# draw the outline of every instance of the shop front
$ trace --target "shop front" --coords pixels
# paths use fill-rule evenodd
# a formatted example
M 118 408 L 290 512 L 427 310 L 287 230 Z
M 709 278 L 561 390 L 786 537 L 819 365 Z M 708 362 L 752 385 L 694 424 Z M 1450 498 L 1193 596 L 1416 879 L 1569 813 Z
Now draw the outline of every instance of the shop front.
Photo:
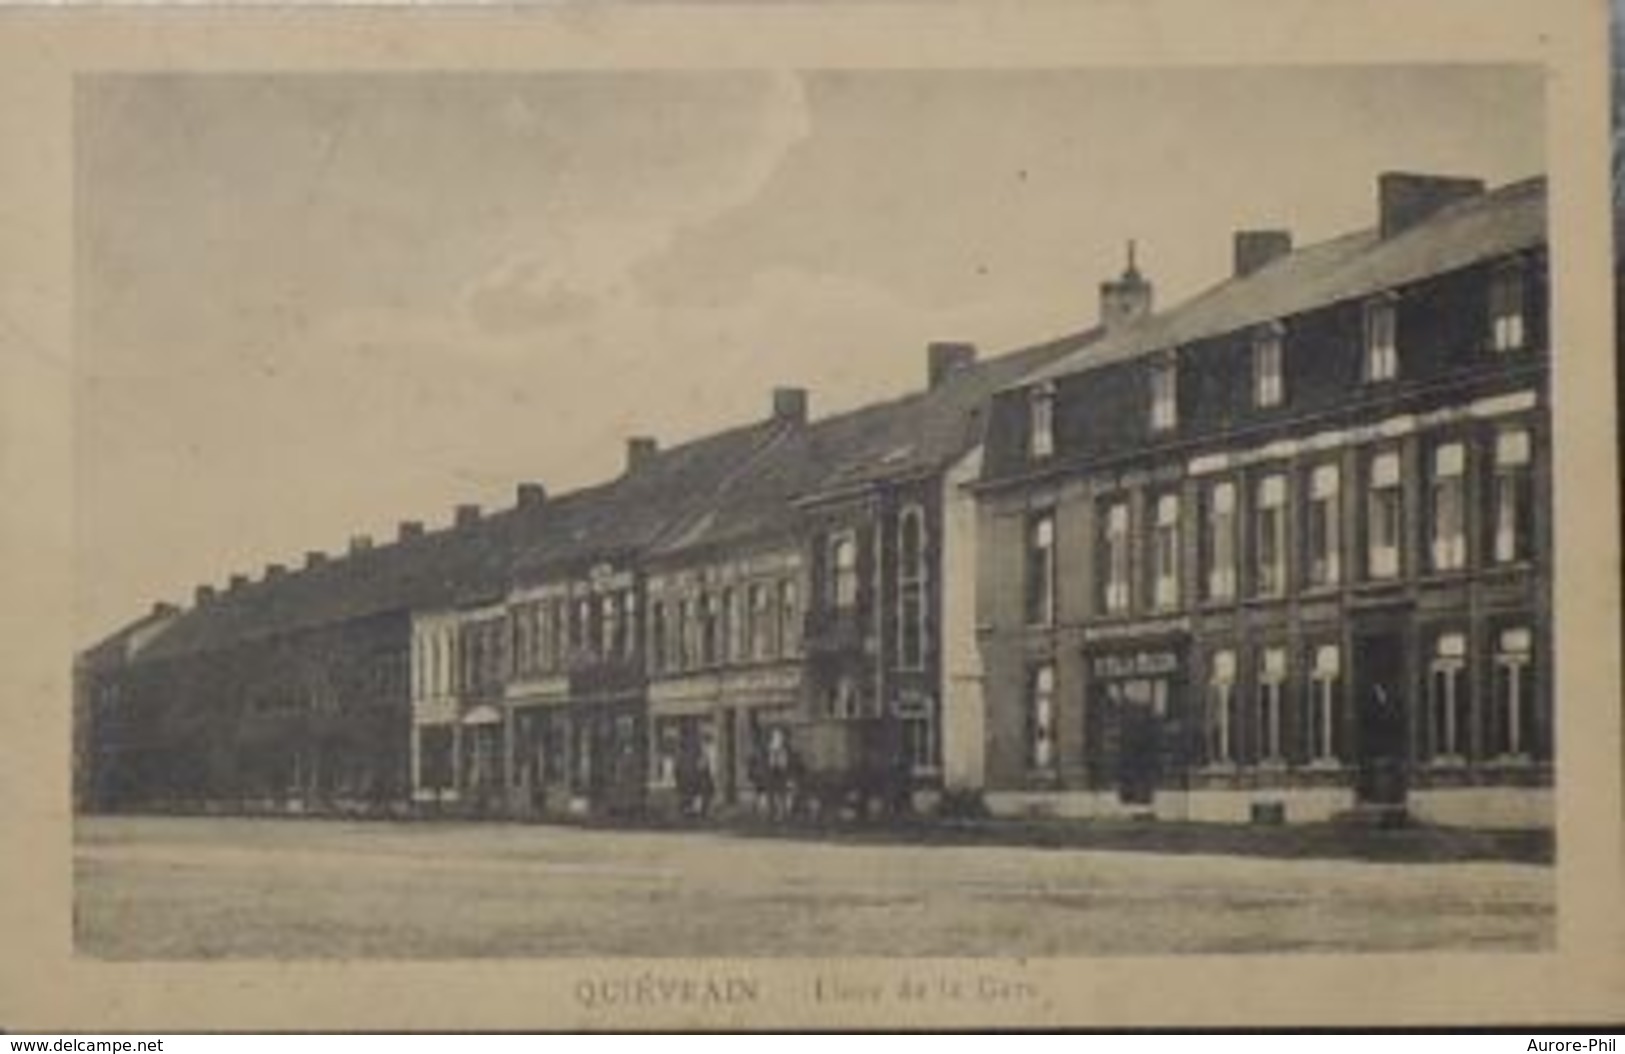
M 1087 651 L 1085 657 L 1087 675 L 1086 750 L 1091 790 L 1113 793 L 1124 806 L 1151 806 L 1159 789 L 1184 787 L 1187 764 L 1187 678 L 1185 667 L 1186 644 L 1183 640 L 1165 639 Z

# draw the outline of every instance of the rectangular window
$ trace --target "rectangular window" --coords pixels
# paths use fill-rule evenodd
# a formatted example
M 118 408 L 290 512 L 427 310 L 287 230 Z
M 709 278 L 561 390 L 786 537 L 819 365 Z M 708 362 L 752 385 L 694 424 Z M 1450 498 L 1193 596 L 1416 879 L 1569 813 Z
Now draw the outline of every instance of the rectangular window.
M 1497 353 L 1523 349 L 1526 341 L 1526 326 L 1525 285 L 1523 269 L 1516 263 L 1497 268 L 1491 280 L 1490 297 L 1490 321 L 1492 346 Z
M 1460 570 L 1466 566 L 1465 493 L 1465 449 L 1462 443 L 1447 443 L 1434 448 L 1430 492 L 1430 551 L 1432 568 L 1437 571 Z
M 1026 604 L 1026 620 L 1029 625 L 1051 625 L 1054 617 L 1054 518 L 1052 513 L 1045 512 L 1033 515 L 1027 523 L 1026 574 L 1025 600 Z
M 1211 600 L 1228 600 L 1234 598 L 1236 589 L 1236 496 L 1234 483 L 1220 482 L 1210 487 L 1206 493 L 1203 553 L 1206 569 L 1206 597 Z
M 831 607 L 837 610 L 848 610 L 856 607 L 858 591 L 858 573 L 857 544 L 855 535 L 849 532 L 833 536 L 830 545 L 829 555 L 830 569 L 830 589 L 829 594 Z
M 1206 723 L 1206 759 L 1211 764 L 1229 764 L 1235 760 L 1234 744 L 1235 714 L 1235 654 L 1230 651 L 1221 651 L 1213 654 L 1212 669 L 1207 696 Z
M 633 659 L 637 655 L 639 622 L 638 599 L 636 591 L 629 589 L 622 592 L 622 639 L 619 654 L 628 659 Z
M 1305 510 L 1306 548 L 1305 569 L 1309 584 L 1315 587 L 1336 585 L 1340 580 L 1341 522 L 1340 489 L 1340 470 L 1336 464 L 1325 464 L 1313 468 L 1309 475 L 1308 497 Z
M 687 597 L 677 601 L 675 625 L 673 627 L 673 652 L 676 668 L 680 670 L 689 668 L 693 663 L 693 604 Z
M 1402 501 L 1399 456 L 1394 451 L 1374 455 L 1369 464 L 1367 486 L 1367 575 L 1373 579 L 1395 578 L 1400 572 L 1400 550 L 1402 531 Z
M 1157 497 L 1153 541 L 1153 597 L 1155 606 L 1165 609 L 1177 606 L 1179 602 L 1179 497 L 1174 494 L 1165 494 Z
M 1054 410 L 1055 390 L 1053 382 L 1044 382 L 1033 388 L 1029 396 L 1029 456 L 1033 459 L 1047 458 L 1054 453 Z
M 1531 476 L 1531 434 L 1524 428 L 1502 430 L 1496 437 L 1494 493 L 1494 550 L 1496 563 L 1510 563 L 1529 559 L 1531 551 L 1533 502 Z
M 1533 755 L 1535 741 L 1532 648 L 1532 635 L 1528 628 L 1504 629 L 1498 636 L 1494 667 L 1495 709 L 1491 734 L 1491 752 L 1499 757 L 1522 758 Z
M 1460 760 L 1467 755 L 1470 729 L 1470 700 L 1465 681 L 1466 641 L 1463 634 L 1451 633 L 1438 636 L 1430 666 L 1428 740 L 1431 756 L 1436 759 Z
M 1340 649 L 1335 645 L 1323 645 L 1315 648 L 1309 685 L 1308 712 L 1304 723 L 1306 756 L 1313 761 L 1332 762 L 1340 756 L 1340 729 L 1341 659 Z
M 749 602 L 751 613 L 751 657 L 758 660 L 772 658 L 772 611 L 771 600 L 767 586 L 756 582 L 749 587 Z
M 650 624 L 649 628 L 650 664 L 653 670 L 657 672 L 665 671 L 667 664 L 667 633 L 665 605 L 661 600 L 650 603 Z
M 1368 303 L 1365 313 L 1365 379 L 1370 382 L 1390 381 L 1398 376 L 1397 315 L 1395 302 L 1390 296 Z
M 898 522 L 898 535 L 899 663 L 903 668 L 918 669 L 924 665 L 925 651 L 925 593 L 926 563 L 923 512 L 916 506 L 903 511 Z
M 1256 486 L 1255 497 L 1254 564 L 1256 594 L 1262 596 L 1280 596 L 1286 590 L 1286 484 L 1284 475 L 1274 474 L 1260 478 Z
M 1030 670 L 1028 685 L 1027 730 L 1028 763 L 1031 768 L 1037 770 L 1050 770 L 1057 762 L 1054 668 L 1052 664 L 1043 664 Z
M 1153 431 L 1165 431 L 1173 429 L 1177 423 L 1177 364 L 1172 360 L 1154 363 L 1150 368 L 1151 402 L 1150 423 Z
M 1127 612 L 1130 606 L 1130 542 L 1128 505 L 1124 502 L 1115 502 L 1106 507 L 1103 528 L 1102 608 L 1106 613 L 1115 614 Z
M 621 656 L 625 651 L 625 621 L 623 617 L 623 594 L 617 590 L 601 597 L 602 615 L 604 626 L 602 637 L 604 657 Z
M 1259 760 L 1272 764 L 1284 760 L 1282 730 L 1282 697 L 1287 675 L 1286 652 L 1281 648 L 1267 648 L 1261 653 L 1257 692 L 1257 738 Z
M 701 665 L 710 666 L 719 661 L 720 629 L 720 607 L 717 595 L 706 593 L 701 595 L 698 609 L 699 627 L 699 660 Z
M 787 579 L 780 582 L 778 587 L 780 624 L 778 638 L 780 653 L 786 656 L 794 656 L 799 654 L 801 643 L 801 629 L 798 586 L 795 581 Z
M 1254 405 L 1260 409 L 1279 406 L 1283 400 L 1282 357 L 1283 338 L 1282 328 L 1277 324 L 1270 324 L 1255 336 L 1252 352 Z

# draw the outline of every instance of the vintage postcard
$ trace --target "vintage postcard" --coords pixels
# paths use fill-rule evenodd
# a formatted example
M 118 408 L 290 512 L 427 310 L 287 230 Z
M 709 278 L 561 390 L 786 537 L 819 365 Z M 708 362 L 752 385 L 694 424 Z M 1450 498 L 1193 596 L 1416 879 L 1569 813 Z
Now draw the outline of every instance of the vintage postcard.
M 1623 1012 L 1619 572 L 1606 11 L 1601 3 L 1237 3 L 575 4 L 513 10 L 90 10 L 0 14 L 0 238 L 10 675 L 3 751 L 7 858 L 0 1027 L 76 1029 L 453 1029 L 1512 1024 L 1608 1020 Z

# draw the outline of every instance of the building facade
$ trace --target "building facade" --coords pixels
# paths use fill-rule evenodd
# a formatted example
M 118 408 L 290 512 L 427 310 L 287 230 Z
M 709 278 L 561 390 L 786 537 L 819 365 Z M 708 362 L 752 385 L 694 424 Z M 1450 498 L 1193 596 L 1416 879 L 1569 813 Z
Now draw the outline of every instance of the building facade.
M 1232 277 L 1173 310 L 1145 317 L 995 397 L 981 500 L 979 635 L 988 685 L 986 785 L 997 807 L 1096 814 L 1149 813 L 1195 820 L 1310 819 L 1401 809 L 1435 822 L 1534 827 L 1551 823 L 1550 464 L 1544 186 L 1539 180 L 1488 191 L 1473 181 L 1391 173 L 1380 180 L 1375 228 L 1294 251 L 1286 231 L 1239 232 Z

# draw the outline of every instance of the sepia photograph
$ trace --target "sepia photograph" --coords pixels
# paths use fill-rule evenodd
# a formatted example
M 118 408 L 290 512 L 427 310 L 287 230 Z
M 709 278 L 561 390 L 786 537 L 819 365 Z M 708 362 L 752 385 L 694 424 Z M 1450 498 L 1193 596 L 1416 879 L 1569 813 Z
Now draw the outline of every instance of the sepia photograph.
M 872 71 L 84 77 L 75 85 L 78 600 L 92 644 L 78 656 L 77 947 L 111 957 L 1122 953 L 1545 948 L 1552 940 L 1549 341 L 1540 76 L 1529 68 L 1376 67 L 1350 70 Z
M 382 14 L 105 17 L 52 51 L 0 22 L 0 126 L 41 145 L 37 165 L 0 169 L 0 229 L 25 267 L 0 292 L 5 388 L 8 593 L 37 607 L 39 642 L 17 636 L 16 708 L 0 777 L 29 898 L 5 896 L 0 930 L 41 934 L 38 1017 L 310 1029 L 894 1027 L 1534 1021 L 1619 998 L 1620 772 L 1617 461 L 1608 241 L 1607 25 L 1580 1 L 1479 23 L 1458 0 L 1430 0 L 1397 35 L 1378 1 L 1320 21 L 1234 0 L 1232 26 L 1104 8 L 637 4 L 408 21 Z M 35 484 L 9 457 L 30 434 L 50 441 Z

